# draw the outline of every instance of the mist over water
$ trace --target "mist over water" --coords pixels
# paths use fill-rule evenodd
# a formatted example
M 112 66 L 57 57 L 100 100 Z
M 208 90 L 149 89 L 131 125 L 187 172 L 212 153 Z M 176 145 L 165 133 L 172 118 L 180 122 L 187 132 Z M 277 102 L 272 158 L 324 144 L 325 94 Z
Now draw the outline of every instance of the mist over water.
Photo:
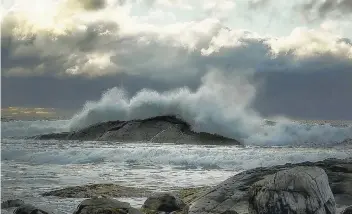
M 216 71 L 207 73 L 202 79 L 202 84 L 195 92 L 185 87 L 176 89 L 162 93 L 146 89 L 139 92 L 134 97 L 129 97 L 127 93 L 121 88 L 113 88 L 104 93 L 99 101 L 93 102 L 94 101 L 87 102 L 83 109 L 70 120 L 68 127 L 71 130 L 76 130 L 99 122 L 115 120 L 121 120 L 144 119 L 161 115 L 174 115 L 187 122 L 191 125 L 194 131 L 201 132 L 215 133 L 220 135 L 238 140 L 248 145 L 261 145 L 265 146 L 278 145 L 305 145 L 309 144 L 318 145 L 331 145 L 342 142 L 346 139 L 352 138 L 352 126 L 346 127 L 334 127 L 328 124 L 322 125 L 317 125 L 299 124 L 281 116 L 275 118 L 276 125 L 271 126 L 265 125 L 265 119 L 251 107 L 252 102 L 255 97 L 256 91 L 255 85 L 250 83 L 248 76 L 241 74 L 229 76 Z
M 1 134 L 2 138 L 8 138 L 6 137 L 17 138 L 21 138 L 31 136 L 56 132 L 63 132 L 68 130 L 68 120 L 37 120 L 29 121 L 19 120 L 17 121 L 13 120 L 15 121 L 2 122 L 1 127 Z

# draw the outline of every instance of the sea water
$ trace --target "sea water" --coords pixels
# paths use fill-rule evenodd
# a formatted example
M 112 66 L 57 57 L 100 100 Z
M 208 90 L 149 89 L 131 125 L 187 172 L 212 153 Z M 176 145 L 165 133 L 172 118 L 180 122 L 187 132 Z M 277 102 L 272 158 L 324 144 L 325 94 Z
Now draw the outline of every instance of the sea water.
M 63 131 L 61 125 L 66 121 L 11 121 L 2 123 L 1 164 L 1 188 L 2 200 L 18 198 L 32 204 L 52 210 L 56 213 L 72 213 L 82 199 L 65 199 L 54 197 L 42 197 L 41 194 L 47 191 L 64 187 L 97 183 L 112 183 L 125 186 L 149 188 L 154 191 L 168 191 L 186 187 L 210 186 L 215 185 L 235 174 L 245 170 L 257 167 L 270 166 L 280 164 L 322 160 L 328 158 L 346 158 L 352 156 L 352 146 L 339 144 L 327 146 L 318 144 L 307 146 L 303 145 L 297 146 L 288 145 L 276 146 L 260 146 L 248 145 L 244 146 L 204 145 L 189 145 L 157 144 L 146 142 L 125 143 L 121 142 L 71 141 L 53 141 L 25 139 L 26 136 L 57 131 Z M 130 202 L 134 207 L 140 207 L 146 198 L 120 198 L 119 200 Z M 1 212 L 6 213 L 6 209 Z

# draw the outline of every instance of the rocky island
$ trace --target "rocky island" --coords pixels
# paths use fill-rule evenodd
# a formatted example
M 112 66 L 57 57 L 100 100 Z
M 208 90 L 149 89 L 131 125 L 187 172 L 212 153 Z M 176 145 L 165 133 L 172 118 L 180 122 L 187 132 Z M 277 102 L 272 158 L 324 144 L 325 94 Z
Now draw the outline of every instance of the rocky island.
M 197 132 L 193 131 L 190 125 L 182 120 L 174 116 L 159 116 L 148 119 L 125 121 L 111 121 L 99 123 L 77 131 L 47 134 L 31 137 L 32 138 L 40 140 L 71 140 L 94 141 L 109 141 L 132 142 L 140 142 L 167 143 L 175 143 L 180 144 L 184 143 L 195 144 L 230 144 L 237 145 L 241 144 L 237 140 L 224 137 L 213 133 Z

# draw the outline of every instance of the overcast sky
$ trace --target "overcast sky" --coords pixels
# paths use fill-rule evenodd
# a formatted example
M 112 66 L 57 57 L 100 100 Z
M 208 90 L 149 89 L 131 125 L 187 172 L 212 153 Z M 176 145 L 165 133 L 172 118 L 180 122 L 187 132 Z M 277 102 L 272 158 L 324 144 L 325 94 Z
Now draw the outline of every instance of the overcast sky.
M 115 86 L 122 86 L 132 95 L 145 87 L 160 91 L 186 86 L 195 91 L 201 83 L 201 78 L 213 68 L 226 74 L 247 74 L 251 81 L 256 87 L 256 94 L 253 105 L 263 115 L 283 115 L 319 119 L 352 119 L 352 0 L 302 0 L 292 1 L 270 0 L 93 0 L 17 0 L 5 2 L 2 6 L 1 46 L 2 106 L 25 106 L 67 108 L 79 108 L 88 100 L 98 100 L 101 93 Z

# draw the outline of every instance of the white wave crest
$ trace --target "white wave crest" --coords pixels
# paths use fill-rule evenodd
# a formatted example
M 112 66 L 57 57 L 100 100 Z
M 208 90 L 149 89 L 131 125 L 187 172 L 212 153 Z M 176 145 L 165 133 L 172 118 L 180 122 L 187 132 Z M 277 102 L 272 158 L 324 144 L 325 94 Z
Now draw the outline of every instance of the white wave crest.
M 223 146 L 175 145 L 146 143 L 130 144 L 110 144 L 106 142 L 86 142 L 83 144 L 77 141 L 73 141 L 69 143 L 63 143 L 56 141 L 42 142 L 32 141 L 5 140 L 4 145 L 6 149 L 2 153 L 1 159 L 38 165 L 54 164 L 57 165 L 80 164 L 105 164 L 110 163 L 135 168 L 141 167 L 143 168 L 163 166 L 171 166 L 180 169 L 198 168 L 207 169 L 220 169 L 243 170 L 263 166 L 270 166 L 289 162 L 294 163 L 306 161 L 316 161 L 328 158 L 346 158 L 351 156 L 352 149 L 348 148 L 299 148 L 277 147 L 261 148 L 249 146 L 245 147 Z
M 73 117 L 69 124 L 69 129 L 74 130 L 79 129 L 93 124 L 99 122 L 115 120 L 122 120 L 143 119 L 160 115 L 175 115 L 192 125 L 193 131 L 200 131 L 219 134 L 226 137 L 237 139 L 247 144 L 266 145 L 299 145 L 308 143 L 323 144 L 332 144 L 352 137 L 352 126 L 348 127 L 333 127 L 329 125 L 306 125 L 293 122 L 283 117 L 275 118 L 277 124 L 272 126 L 264 125 L 264 119 L 254 110 L 250 107 L 252 101 L 255 97 L 256 87 L 247 80 L 246 76 L 225 76 L 218 72 L 209 72 L 202 80 L 202 85 L 194 92 L 185 87 L 162 93 L 146 89 L 139 92 L 130 99 L 126 92 L 120 88 L 113 88 L 104 93 L 101 99 L 96 102 L 87 102 L 83 110 Z

